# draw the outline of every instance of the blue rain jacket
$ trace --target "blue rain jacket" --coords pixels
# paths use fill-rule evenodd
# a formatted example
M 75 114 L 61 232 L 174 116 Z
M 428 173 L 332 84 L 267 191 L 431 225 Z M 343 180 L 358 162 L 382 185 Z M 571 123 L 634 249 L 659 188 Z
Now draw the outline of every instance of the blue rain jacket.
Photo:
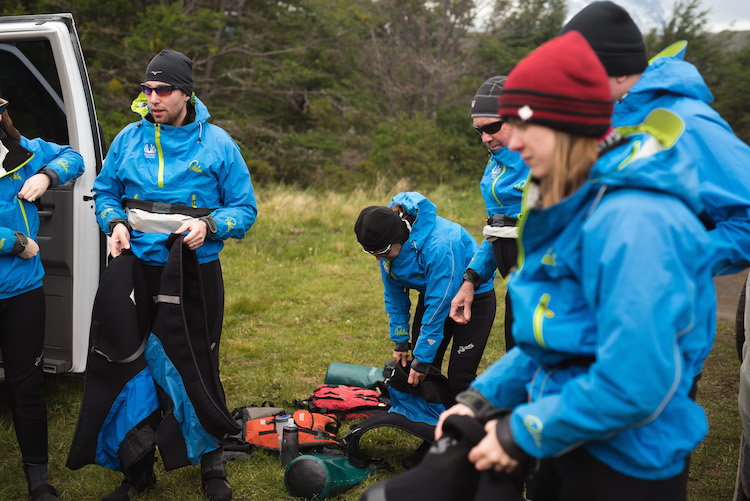
M 39 227 L 39 219 L 36 204 L 16 198 L 26 180 L 44 169 L 53 170 L 59 179 L 59 184 L 63 184 L 81 175 L 84 170 L 83 157 L 71 147 L 58 145 L 38 138 L 30 140 L 21 136 L 20 145 L 33 154 L 25 163 L 16 166 L 3 165 L 6 174 L 0 174 L 0 299 L 16 296 L 42 286 L 44 271 L 39 254 L 31 259 L 23 259 L 11 253 L 16 241 L 15 232 L 22 232 L 29 238 L 36 240 Z
M 103 231 L 109 234 L 109 221 L 115 218 L 128 219 L 121 200 L 127 198 L 213 209 L 211 214 L 217 226 L 217 233 L 208 236 L 196 251 L 200 264 L 215 260 L 223 247 L 223 240 L 230 238 L 242 239 L 256 219 L 257 211 L 255 196 L 249 172 L 238 146 L 224 130 L 207 122 L 210 117 L 207 107 L 193 94 L 191 101 L 195 108 L 196 118 L 192 123 L 182 126 L 169 126 L 152 123 L 148 114 L 145 95 L 141 94 L 133 103 L 132 110 L 142 116 L 141 120 L 127 125 L 115 138 L 105 160 L 103 167 L 94 184 L 97 221 Z M 134 254 L 146 264 L 162 265 L 166 262 L 169 252 L 165 245 L 168 235 L 161 233 L 145 233 L 133 230 L 130 242 Z
M 432 362 L 444 336 L 444 324 L 450 311 L 450 303 L 462 283 L 464 270 L 478 247 L 475 238 L 461 226 L 436 215 L 436 206 L 422 195 L 416 192 L 398 193 L 391 199 L 390 206 L 397 204 L 403 205 L 408 214 L 416 218 L 407 241 L 403 243 L 400 253 L 393 261 L 380 260 L 386 311 L 389 315 L 390 338 L 395 342 L 409 342 L 410 305 L 409 290 L 414 289 L 425 295 L 425 307 L 419 339 L 412 351 L 418 361 L 427 364 Z M 490 279 L 477 290 L 476 294 L 492 291 L 494 282 Z
M 715 292 L 710 268 L 711 246 L 708 234 L 694 213 L 700 205 L 698 176 L 691 158 L 674 146 L 685 126 L 677 116 L 663 109 L 632 132 L 627 142 L 606 153 L 595 165 L 590 180 L 570 197 L 548 209 L 531 208 L 522 222 L 519 267 L 509 278 L 514 313 L 513 335 L 518 344 L 471 385 L 499 409 L 512 409 L 508 420 L 501 422 L 524 451 L 537 458 L 558 456 L 582 445 L 600 461 L 625 474 L 642 479 L 665 479 L 683 471 L 686 457 L 708 432 L 704 410 L 687 395 L 712 345 L 715 320 Z M 656 169 L 661 164 L 672 165 L 671 169 Z
M 523 163 L 520 154 L 505 147 L 498 150 L 490 150 L 490 156 L 480 183 L 480 190 L 485 203 L 488 216 L 503 214 L 517 219 L 521 216 L 523 191 L 529 175 L 529 168 Z M 497 267 L 492 248 L 492 244 L 487 241 L 483 240 L 478 251 L 473 257 L 468 266 L 480 275 L 484 281 L 491 279 Z
M 616 105 L 613 120 L 615 126 L 628 126 L 640 123 L 651 111 L 664 108 L 680 116 L 685 124 L 685 130 L 675 145 L 695 162 L 700 182 L 700 195 L 703 205 L 698 213 L 702 219 L 710 220 L 709 233 L 714 247 L 713 274 L 718 275 L 738 272 L 750 265 L 750 167 L 750 147 L 734 135 L 729 125 L 710 105 L 713 97 L 697 69 L 690 63 L 683 61 L 687 43 L 679 42 L 667 48 L 654 58 L 644 73 L 622 101 Z M 655 166 L 655 168 L 666 168 L 670 166 Z

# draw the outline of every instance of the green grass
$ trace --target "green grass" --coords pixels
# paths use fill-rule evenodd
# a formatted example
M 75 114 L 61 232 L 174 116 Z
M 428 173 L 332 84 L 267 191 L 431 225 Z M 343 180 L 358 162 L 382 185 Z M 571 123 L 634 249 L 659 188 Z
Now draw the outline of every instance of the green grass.
M 329 363 L 336 362 L 378 366 L 390 358 L 392 346 L 387 337 L 387 317 L 383 309 L 382 286 L 376 261 L 362 252 L 354 236 L 353 225 L 360 210 L 367 205 L 385 205 L 396 192 L 414 189 L 403 182 L 393 186 L 379 182 L 375 187 L 343 193 L 320 194 L 277 186 L 258 191 L 259 221 L 243 241 L 230 241 L 222 254 L 226 299 L 221 355 L 221 371 L 229 409 L 268 400 L 278 403 L 306 397 L 323 381 Z M 709 416 L 710 434 L 693 455 L 689 489 L 691 500 L 730 499 L 733 489 L 740 429 L 736 403 L 738 367 L 731 326 L 722 323 L 699 388 L 699 400 Z M 49 375 L 45 382 L 48 399 L 51 478 L 65 500 L 99 500 L 120 483 L 121 474 L 93 466 L 70 472 L 64 465 L 76 423 L 83 386 L 82 378 Z M 264 501 L 294 499 L 286 492 L 278 455 L 261 451 L 247 461 L 229 463 L 227 468 L 236 499 Z M 0 408 L 0 500 L 26 499 L 25 485 L 9 407 L 3 393 Z M 444 185 L 425 194 L 438 206 L 438 214 L 461 223 L 479 239 L 485 211 L 477 188 L 456 190 Z M 198 467 L 190 467 L 166 473 L 160 463 L 156 468 L 157 486 L 138 500 L 201 500 Z M 368 451 L 389 461 L 399 471 L 399 459 L 418 445 L 418 440 L 400 431 L 372 431 L 363 442 Z M 498 301 L 498 315 L 480 371 L 503 354 L 502 301 Z M 364 482 L 333 500 L 357 500 L 366 488 L 390 475 L 385 471 L 377 471 Z M 504 286 L 495 284 L 501 298 Z

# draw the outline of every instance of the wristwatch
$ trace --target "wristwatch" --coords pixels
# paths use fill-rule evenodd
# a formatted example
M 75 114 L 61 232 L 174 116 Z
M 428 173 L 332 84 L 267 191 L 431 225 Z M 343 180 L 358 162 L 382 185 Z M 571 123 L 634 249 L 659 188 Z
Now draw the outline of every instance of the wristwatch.
M 24 233 L 20 232 L 15 232 L 15 243 L 11 251 L 11 255 L 17 255 L 21 254 L 24 250 L 28 243 L 28 237 Z

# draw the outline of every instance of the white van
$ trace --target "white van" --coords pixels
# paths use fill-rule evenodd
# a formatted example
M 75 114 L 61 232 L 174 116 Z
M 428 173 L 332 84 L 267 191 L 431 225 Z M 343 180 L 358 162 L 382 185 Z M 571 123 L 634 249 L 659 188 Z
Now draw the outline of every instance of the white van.
M 84 60 L 72 15 L 68 13 L 30 16 L 0 17 L 0 95 L 10 102 L 9 112 L 17 129 L 28 138 L 38 137 L 60 144 L 69 144 L 83 156 L 86 170 L 81 177 L 54 190 L 47 191 L 40 200 L 40 225 L 38 241 L 45 271 L 46 321 L 44 370 L 53 373 L 79 373 L 85 371 L 91 312 L 100 276 L 105 264 L 105 239 L 95 221 L 92 185 L 101 168 L 104 152 L 103 141 Z

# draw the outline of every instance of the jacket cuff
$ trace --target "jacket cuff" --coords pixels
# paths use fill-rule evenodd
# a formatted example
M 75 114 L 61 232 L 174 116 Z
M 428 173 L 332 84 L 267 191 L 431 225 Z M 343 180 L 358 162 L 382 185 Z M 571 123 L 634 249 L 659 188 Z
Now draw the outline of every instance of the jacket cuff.
M 394 346 L 394 351 L 402 352 L 406 352 L 410 350 L 411 346 L 410 342 L 396 342 Z
M 461 403 L 469 407 L 474 413 L 477 419 L 483 422 L 486 422 L 497 417 L 502 411 L 496 408 L 495 408 L 487 398 L 479 391 L 471 387 L 456 396 L 456 402 Z
M 516 442 L 512 434 L 510 426 L 510 415 L 506 415 L 505 417 L 499 420 L 496 429 L 496 434 L 499 442 L 506 453 L 518 461 L 522 461 L 528 458 L 529 456 Z
M 18 255 L 22 253 L 28 243 L 28 237 L 21 232 L 15 232 L 15 242 L 13 247 L 11 251 L 11 255 Z
M 484 281 L 480 275 L 474 270 L 470 268 L 467 268 L 463 276 L 463 280 L 470 282 L 473 286 L 475 290 L 478 290 Z
M 436 368 L 430 364 L 421 362 L 414 357 L 411 363 L 410 368 L 420 373 L 425 374 L 432 374 L 439 375 L 440 371 Z
M 121 223 L 125 225 L 129 233 L 132 233 L 132 228 L 131 226 L 126 219 L 120 218 L 114 218 L 108 221 L 109 234 L 111 235 L 112 231 L 113 231 L 114 227 Z
M 208 236 L 213 237 L 217 232 L 217 225 L 215 221 L 212 216 L 205 216 L 198 219 L 202 221 L 206 224 L 208 232 Z
M 60 181 L 59 175 L 52 169 L 48 168 L 44 168 L 39 172 L 48 176 L 50 180 L 50 184 L 48 188 L 49 190 L 58 186 Z

